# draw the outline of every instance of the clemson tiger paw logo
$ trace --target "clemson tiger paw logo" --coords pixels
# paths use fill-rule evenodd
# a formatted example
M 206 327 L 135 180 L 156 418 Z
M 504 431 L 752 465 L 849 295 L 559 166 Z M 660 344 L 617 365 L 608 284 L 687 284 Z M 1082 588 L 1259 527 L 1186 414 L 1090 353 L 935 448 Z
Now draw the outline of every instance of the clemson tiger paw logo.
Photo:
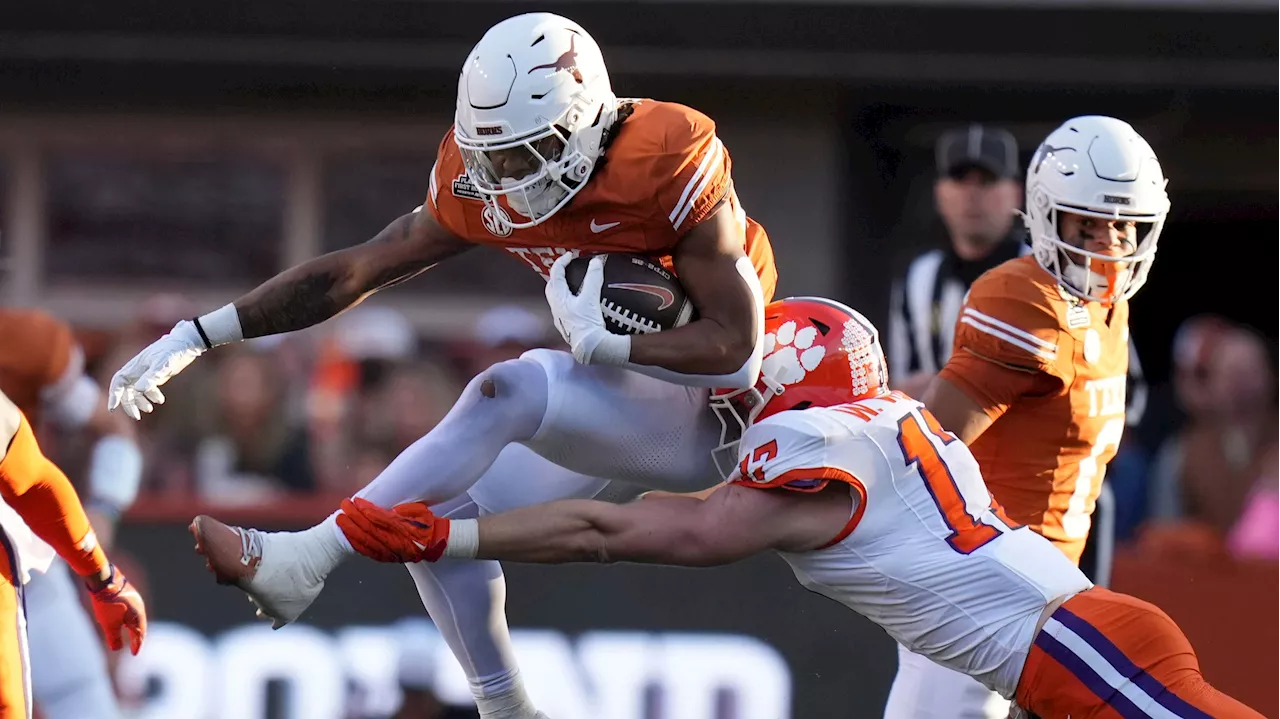
M 808 326 L 798 330 L 796 321 L 789 321 L 779 326 L 776 332 L 765 335 L 763 367 L 762 371 L 785 386 L 799 382 L 804 379 L 807 373 L 816 369 L 824 357 L 826 350 L 822 345 L 814 345 L 818 332 L 814 326 Z

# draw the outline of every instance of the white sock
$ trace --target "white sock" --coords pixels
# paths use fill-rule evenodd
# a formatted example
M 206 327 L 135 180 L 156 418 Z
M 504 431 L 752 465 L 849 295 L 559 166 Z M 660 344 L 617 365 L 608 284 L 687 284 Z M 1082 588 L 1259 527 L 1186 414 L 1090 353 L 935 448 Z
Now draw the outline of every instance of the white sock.
M 336 512 L 323 521 L 309 529 L 296 533 L 297 538 L 301 540 L 299 544 L 302 550 L 300 554 L 304 569 L 314 581 L 322 581 L 339 565 L 355 552 L 336 524 Z
M 539 715 L 527 695 L 521 682 L 515 677 L 516 681 L 512 686 L 502 693 L 484 697 L 476 695 L 475 699 L 481 719 L 533 719 Z M 476 690 L 476 686 L 472 685 L 473 694 Z
M 336 538 L 338 548 L 347 555 L 354 554 L 355 550 L 342 530 L 338 525 L 336 520 L 341 511 L 334 512 L 317 526 L 325 526 L 329 527 Z
M 444 559 L 438 562 L 407 565 L 423 603 L 440 633 L 464 671 L 483 719 L 529 719 L 538 715 L 525 692 L 515 659 L 505 615 L 505 579 L 498 563 L 491 560 Z M 449 502 L 434 506 L 433 511 L 452 520 L 479 517 L 479 509 L 468 496 L 464 495 Z

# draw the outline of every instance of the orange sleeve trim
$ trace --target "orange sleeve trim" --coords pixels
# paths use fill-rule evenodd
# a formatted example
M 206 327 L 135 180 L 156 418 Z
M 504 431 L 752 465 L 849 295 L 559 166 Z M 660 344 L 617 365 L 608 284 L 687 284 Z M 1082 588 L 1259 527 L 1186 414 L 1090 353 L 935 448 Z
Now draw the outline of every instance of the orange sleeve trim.
M 49 543 L 77 574 L 86 576 L 98 573 L 107 566 L 107 559 L 93 532 L 75 490 L 63 472 L 43 455 L 27 420 L 23 417 L 0 465 L 0 495 L 23 519 L 37 536 Z
M 739 479 L 730 483 L 760 489 L 770 489 L 777 488 L 806 493 L 814 493 L 826 488 L 829 482 L 834 480 L 848 485 L 858 496 L 857 506 L 847 523 L 834 538 L 816 549 L 824 549 L 843 541 L 856 527 L 864 514 L 867 501 L 867 495 L 864 484 L 849 472 L 831 467 L 793 469 L 783 473 L 768 482 L 758 482 Z M 821 480 L 811 487 L 801 487 L 787 486 L 791 482 Z

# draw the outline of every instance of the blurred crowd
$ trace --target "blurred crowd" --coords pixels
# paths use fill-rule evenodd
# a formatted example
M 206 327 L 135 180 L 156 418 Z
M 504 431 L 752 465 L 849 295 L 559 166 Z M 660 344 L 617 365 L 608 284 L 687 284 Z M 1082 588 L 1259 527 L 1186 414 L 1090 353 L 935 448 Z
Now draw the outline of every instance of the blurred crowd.
M 1155 397 L 1139 437 L 1151 459 L 1134 483 L 1139 489 L 1138 519 L 1146 519 L 1136 536 L 1141 546 L 1152 551 L 1212 554 L 1225 550 L 1236 557 L 1277 559 L 1280 509 L 1277 443 L 1276 373 L 1265 339 L 1254 330 L 1213 315 L 1192 317 L 1182 324 L 1173 342 L 1172 378 L 1165 395 Z
M 482 315 L 469 337 L 443 344 L 425 341 L 402 313 L 386 307 L 361 305 L 310 331 L 250 340 L 221 348 L 201 360 L 200 372 L 186 372 L 164 386 L 165 403 L 138 425 L 146 462 L 141 498 L 189 499 L 225 505 L 256 505 L 300 493 L 349 495 L 366 484 L 404 449 L 442 420 L 470 378 L 488 365 L 561 341 L 546 319 L 516 305 L 500 305 Z M 184 297 L 162 293 L 143 302 L 134 321 L 116 333 L 86 332 L 81 337 L 90 371 L 105 388 L 121 365 L 180 320 L 200 313 Z M 74 469 L 89 448 L 63 445 L 59 449 L 60 460 Z

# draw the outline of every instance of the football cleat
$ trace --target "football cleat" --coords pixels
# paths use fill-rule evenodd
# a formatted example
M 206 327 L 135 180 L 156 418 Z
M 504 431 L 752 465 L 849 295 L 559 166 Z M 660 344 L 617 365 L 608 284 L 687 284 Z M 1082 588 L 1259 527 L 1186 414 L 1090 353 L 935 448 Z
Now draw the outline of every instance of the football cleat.
M 201 515 L 193 520 L 190 529 L 196 541 L 195 550 L 206 559 L 206 566 L 215 576 L 219 584 L 236 586 L 247 594 L 249 601 L 257 607 L 257 616 L 271 621 L 273 629 L 278 629 L 295 620 L 306 610 L 323 589 L 325 578 L 310 570 L 309 553 L 306 543 L 312 540 L 304 534 L 284 532 L 266 532 L 227 525 L 209 516 Z

